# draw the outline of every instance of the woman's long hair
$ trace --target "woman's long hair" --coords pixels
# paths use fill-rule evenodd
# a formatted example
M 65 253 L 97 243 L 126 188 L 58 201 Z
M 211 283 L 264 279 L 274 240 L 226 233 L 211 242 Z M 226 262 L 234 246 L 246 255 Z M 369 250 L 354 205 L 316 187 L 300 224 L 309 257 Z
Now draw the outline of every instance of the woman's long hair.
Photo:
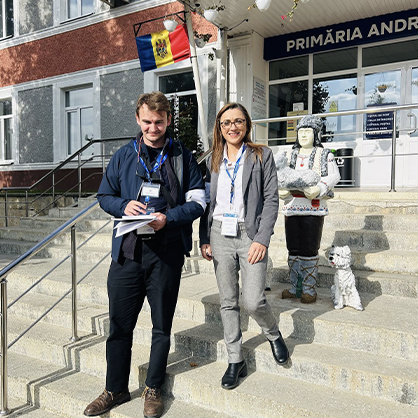
M 215 123 L 213 137 L 212 152 L 211 171 L 218 172 L 223 158 L 224 147 L 226 142 L 223 136 L 220 121 L 222 115 L 227 111 L 231 109 L 239 109 L 244 115 L 246 126 L 246 132 L 243 141 L 249 149 L 253 150 L 255 158 L 262 160 L 262 149 L 264 145 L 252 143 L 251 138 L 252 122 L 249 113 L 243 105 L 239 103 L 228 103 L 218 112 Z

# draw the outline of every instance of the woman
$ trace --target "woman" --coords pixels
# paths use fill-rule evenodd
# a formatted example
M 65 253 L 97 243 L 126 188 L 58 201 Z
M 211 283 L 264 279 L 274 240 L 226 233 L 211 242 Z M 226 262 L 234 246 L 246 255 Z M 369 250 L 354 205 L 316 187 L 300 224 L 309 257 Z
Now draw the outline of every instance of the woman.
M 250 142 L 251 120 L 246 108 L 239 103 L 231 103 L 224 106 L 219 112 L 215 121 L 212 155 L 208 162 L 208 170 L 206 180 L 206 190 L 210 192 L 210 204 L 200 222 L 200 241 L 202 256 L 209 261 L 213 259 L 220 297 L 221 313 L 228 356 L 228 367 L 222 379 L 221 386 L 225 389 L 234 389 L 238 384 L 239 378 L 247 375 L 247 369 L 242 350 L 242 334 L 240 326 L 240 317 L 238 271 L 241 272 L 243 306 L 259 325 L 270 343 L 276 363 L 283 365 L 289 360 L 289 353 L 264 293 L 268 257 L 267 250 L 277 217 L 279 204 L 277 182 L 277 173 L 272 153 L 269 148 Z
M 316 301 L 317 295 L 315 288 L 318 276 L 319 251 L 324 221 L 324 217 L 329 214 L 326 200 L 333 197 L 332 189 L 340 179 L 339 171 L 333 155 L 330 150 L 323 148 L 320 135 L 323 123 L 320 118 L 312 115 L 307 115 L 300 120 L 297 126 L 297 139 L 292 150 L 289 163 L 290 171 L 294 174 L 287 176 L 289 181 L 294 175 L 301 177 L 307 174 L 315 175 L 317 180 L 312 186 L 295 189 L 294 185 L 279 182 L 282 187 L 279 192 L 280 198 L 284 200 L 283 213 L 285 217 L 285 228 L 287 248 L 289 252 L 288 261 L 292 289 L 285 289 L 282 294 L 282 299 L 300 298 L 301 303 L 312 303 Z M 279 178 L 286 172 L 278 172 Z

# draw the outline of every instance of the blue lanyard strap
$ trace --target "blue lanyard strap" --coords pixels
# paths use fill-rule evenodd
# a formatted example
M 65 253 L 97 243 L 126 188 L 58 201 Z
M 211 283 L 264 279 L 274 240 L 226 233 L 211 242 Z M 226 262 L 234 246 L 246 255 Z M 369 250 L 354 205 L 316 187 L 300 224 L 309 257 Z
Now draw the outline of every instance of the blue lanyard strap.
M 158 156 L 153 166 L 150 170 L 140 155 L 140 153 L 139 146 L 137 149 L 137 145 L 135 141 L 134 145 L 136 152 L 137 150 L 138 156 L 138 161 L 140 161 L 146 172 L 147 178 L 150 183 L 152 183 L 151 174 L 159 168 L 161 167 L 161 166 L 166 160 L 168 156 L 168 151 L 164 154 L 165 147 L 164 146 L 162 150 Z M 170 136 L 169 140 L 168 149 L 171 147 L 172 143 L 172 139 Z
M 230 200 L 230 204 L 232 204 L 234 195 L 234 190 L 236 177 L 239 169 L 239 164 L 242 157 L 245 151 L 246 147 L 244 143 L 242 150 L 242 151 L 239 157 L 236 161 L 232 177 L 227 168 L 226 158 L 224 158 L 224 162 L 227 175 L 228 175 L 231 180 Z

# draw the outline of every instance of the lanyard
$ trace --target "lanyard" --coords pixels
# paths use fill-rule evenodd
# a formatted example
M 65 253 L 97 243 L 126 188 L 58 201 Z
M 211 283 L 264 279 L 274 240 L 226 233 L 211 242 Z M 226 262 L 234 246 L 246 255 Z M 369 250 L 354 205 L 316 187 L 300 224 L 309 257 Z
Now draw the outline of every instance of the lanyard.
M 242 151 L 239 157 L 236 161 L 232 178 L 228 170 L 226 162 L 226 157 L 224 160 L 225 167 L 227 175 L 228 175 L 231 180 L 230 200 L 230 202 L 231 206 L 233 201 L 234 195 L 234 190 L 236 177 L 239 169 L 239 164 L 242 157 L 245 151 L 246 147 L 244 143 L 242 150 Z
M 136 152 L 137 150 L 138 157 L 138 161 L 140 161 L 146 172 L 147 178 L 150 183 L 152 183 L 151 174 L 159 168 L 161 167 L 161 166 L 166 160 L 168 156 L 168 152 L 164 154 L 164 147 L 158 156 L 156 161 L 153 166 L 150 170 L 140 155 L 140 151 L 135 141 L 134 145 Z M 168 148 L 170 148 L 172 144 L 172 139 L 170 136 L 169 141 Z

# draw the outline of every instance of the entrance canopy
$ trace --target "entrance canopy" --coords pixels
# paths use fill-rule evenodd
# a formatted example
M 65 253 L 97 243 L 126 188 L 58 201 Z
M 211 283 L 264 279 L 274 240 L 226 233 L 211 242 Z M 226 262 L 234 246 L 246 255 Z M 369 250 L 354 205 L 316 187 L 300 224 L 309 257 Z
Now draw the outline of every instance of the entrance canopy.
M 310 0 L 305 3 L 301 0 L 297 1 L 297 8 L 293 10 L 293 21 L 288 15 L 294 5 L 294 0 L 272 0 L 269 9 L 263 12 L 252 6 L 256 0 L 220 0 L 205 0 L 199 1 L 187 0 L 180 3 L 191 5 L 191 9 L 204 9 L 216 5 L 225 6 L 224 10 L 219 11 L 214 22 L 217 27 L 227 29 L 228 36 L 234 36 L 244 33 L 256 32 L 265 38 L 351 21 L 413 9 L 417 7 L 417 0 L 404 0 L 400 1 L 388 0 L 371 1 L 359 0 L 346 0 L 342 1 L 330 0 Z M 287 16 L 283 20 L 282 16 Z

